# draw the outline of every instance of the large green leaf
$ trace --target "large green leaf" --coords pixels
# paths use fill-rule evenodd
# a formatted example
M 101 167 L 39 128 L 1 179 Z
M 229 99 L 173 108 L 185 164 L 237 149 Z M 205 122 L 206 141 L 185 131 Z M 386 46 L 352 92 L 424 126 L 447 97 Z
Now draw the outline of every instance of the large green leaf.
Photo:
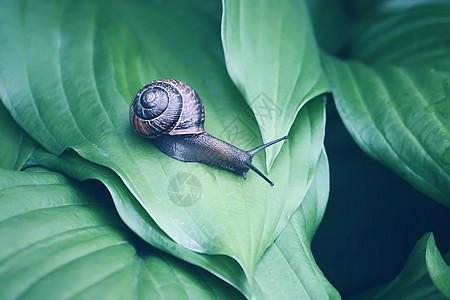
M 146 299 L 150 298 L 163 299 L 171 298 L 182 299 L 227 299 L 240 297 L 237 291 L 206 272 L 160 252 L 142 242 L 128 230 L 115 213 L 108 196 L 87 185 L 82 185 L 67 179 L 62 175 L 45 171 L 33 172 L 22 172 L 0 169 L 0 250 L 0 287 L 3 299 L 31 298 L 48 299 L 76 298 L 81 299 L 105 298 L 110 299 Z
M 373 15 L 369 22 L 365 21 L 360 26 L 359 32 L 349 46 L 350 57 L 371 64 L 377 64 L 384 63 L 409 66 L 423 65 L 427 68 L 448 69 L 449 32 L 450 16 L 450 5 L 448 1 L 437 0 L 421 1 L 391 1 L 384 3 Z
M 256 1 L 223 0 L 222 38 L 228 72 L 236 85 L 246 100 L 258 122 L 263 140 L 267 142 L 280 136 L 287 135 L 301 107 L 309 100 L 320 94 L 328 91 L 328 85 L 321 67 L 318 50 L 309 18 L 307 7 L 304 1 L 284 0 L 275 2 L 270 0 Z M 282 144 L 266 149 L 267 158 L 266 163 L 269 170 Z
M 254 174 L 249 174 L 247 181 L 225 170 L 198 164 L 183 163 L 170 158 L 156 150 L 152 144 L 132 132 L 128 119 L 128 104 L 136 91 L 148 81 L 163 77 L 172 77 L 186 81 L 196 89 L 204 101 L 206 112 L 206 129 L 214 135 L 224 136 L 237 121 L 245 129 L 236 144 L 247 149 L 259 145 L 256 122 L 243 109 L 245 103 L 229 79 L 220 52 L 219 18 L 208 13 L 214 9 L 199 9 L 200 5 L 175 1 L 171 3 L 136 1 L 121 2 L 99 1 L 80 1 L 75 4 L 63 1 L 35 1 L 27 2 L 3 0 L 0 15 L 0 36 L 3 44 L 0 50 L 0 95 L 15 120 L 34 138 L 49 151 L 58 155 L 65 149 L 72 148 L 84 158 L 108 167 L 118 174 L 140 204 L 164 232 L 177 243 L 189 249 L 210 254 L 225 254 L 238 260 L 250 278 L 254 267 L 260 257 L 281 231 L 300 204 L 310 184 L 322 146 L 324 123 L 324 99 L 318 99 L 303 108 L 291 130 L 289 139 L 282 151 L 270 175 L 276 184 L 273 188 Z M 171 199 L 170 191 L 178 186 L 176 179 L 186 173 L 196 178 L 201 191 L 193 206 L 181 206 Z M 263 164 L 263 156 L 259 156 L 253 161 L 260 169 Z
M 329 187 L 329 177 L 328 162 L 324 151 L 318 164 L 314 179 L 302 204 L 274 243 L 265 253 L 256 267 L 254 281 L 256 299 L 274 299 L 278 298 L 289 299 L 340 299 L 339 293 L 327 280 L 317 265 L 311 251 L 311 242 L 324 214 L 328 199 Z
M 40 165 L 52 170 L 61 172 L 79 180 L 98 179 L 107 187 L 110 192 L 116 208 L 124 223 L 146 242 L 159 249 L 205 269 L 231 284 L 240 290 L 243 294 L 248 295 L 250 294 L 247 281 L 244 272 L 237 262 L 228 256 L 214 255 L 207 255 L 194 252 L 183 247 L 176 243 L 165 234 L 151 218 L 147 212 L 145 211 L 116 174 L 107 168 L 97 164 L 85 160 L 72 151 L 66 152 L 59 157 L 49 153 L 42 149 L 37 149 L 27 163 L 28 166 Z
M 450 76 L 449 72 L 436 71 L 387 65 L 380 65 L 372 67 L 358 62 L 345 62 L 329 57 L 324 59 L 334 88 L 333 92 L 340 114 L 353 137 L 363 150 L 372 156 L 390 167 L 414 185 L 424 193 L 450 207 L 450 166 L 447 161 L 448 151 L 450 144 L 450 130 L 445 114 L 439 112 L 438 107 L 445 109 L 446 94 L 441 84 Z
M 35 142 L 16 124 L 2 103 L 0 103 L 0 139 L 1 143 L 0 152 L 0 168 L 13 169 L 17 170 L 21 168 L 33 151 L 37 146 Z
M 325 56 L 324 61 L 339 112 L 351 134 L 364 151 L 394 170 L 424 193 L 445 205 L 450 206 L 450 103 L 450 45 L 448 41 L 450 22 L 450 6 L 448 2 L 440 4 L 424 4 L 375 19 L 354 43 L 352 50 L 353 56 L 363 62 L 345 62 Z
M 37 150 L 29 164 L 39 164 L 49 168 L 58 170 L 83 181 L 92 177 L 101 180 L 109 189 L 117 209 L 126 224 L 147 242 L 160 249 L 201 267 L 213 273 L 239 289 L 248 297 L 254 296 L 259 299 L 270 297 L 279 293 L 280 289 L 286 290 L 285 295 L 293 298 L 302 294 L 314 299 L 313 295 L 337 299 L 339 295 L 328 282 L 316 264 L 310 250 L 311 241 L 324 213 L 328 196 L 328 167 L 326 156 L 322 155 L 314 178 L 304 201 L 275 242 L 270 246 L 256 266 L 253 284 L 249 286 L 242 269 L 232 260 L 224 256 L 212 256 L 193 252 L 178 245 L 165 235 L 140 206 L 116 175 L 104 167 L 85 161 L 72 152 L 65 153 L 60 158 L 41 150 Z
M 417 243 L 410 255 L 403 270 L 392 282 L 364 293 L 355 297 L 355 299 L 437 299 L 450 298 L 450 268 L 443 259 L 435 243 L 433 234 L 427 233 Z

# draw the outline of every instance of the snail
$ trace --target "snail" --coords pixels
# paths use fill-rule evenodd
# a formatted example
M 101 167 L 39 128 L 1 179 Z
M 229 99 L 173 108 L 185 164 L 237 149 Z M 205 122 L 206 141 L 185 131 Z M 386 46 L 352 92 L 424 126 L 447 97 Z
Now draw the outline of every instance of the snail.
M 132 101 L 129 113 L 131 125 L 136 133 L 151 140 L 158 149 L 167 155 L 178 160 L 186 162 L 198 162 L 221 167 L 229 170 L 246 178 L 246 174 L 251 168 L 272 186 L 275 185 L 252 164 L 252 159 L 256 153 L 265 148 L 286 139 L 287 135 L 249 151 L 245 151 L 210 135 L 204 130 L 205 112 L 204 107 L 200 98 L 193 88 L 180 81 L 172 79 L 162 79 L 150 82 L 140 89 Z

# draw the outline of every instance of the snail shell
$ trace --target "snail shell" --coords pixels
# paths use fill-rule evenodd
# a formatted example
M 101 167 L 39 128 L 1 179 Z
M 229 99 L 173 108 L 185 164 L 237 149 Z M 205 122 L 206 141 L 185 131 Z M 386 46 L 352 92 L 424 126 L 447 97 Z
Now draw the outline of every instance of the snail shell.
M 172 135 L 191 134 L 198 134 L 206 131 L 204 128 L 205 114 L 204 107 L 197 93 L 190 87 L 186 84 L 180 81 L 172 79 L 163 79 L 150 82 L 140 89 L 132 101 L 130 108 L 130 119 L 132 127 L 136 133 L 147 138 L 156 138 L 166 134 Z

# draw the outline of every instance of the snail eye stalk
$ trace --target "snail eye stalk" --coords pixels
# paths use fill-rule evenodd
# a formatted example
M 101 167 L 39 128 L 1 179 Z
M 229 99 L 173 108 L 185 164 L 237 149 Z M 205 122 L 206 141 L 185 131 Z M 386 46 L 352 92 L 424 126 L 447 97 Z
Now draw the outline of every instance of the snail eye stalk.
M 247 152 L 251 155 L 249 156 L 254 157 L 255 154 L 264 149 L 274 144 L 287 139 L 287 136 L 285 136 L 280 138 L 262 145 L 252 150 L 248 151 Z
M 285 137 L 280 138 L 262 145 L 252 150 L 246 152 L 253 158 L 255 154 L 256 154 L 260 151 L 274 144 L 287 139 L 287 136 L 283 136 Z M 259 175 L 265 180 L 272 186 L 274 186 L 274 183 L 271 181 L 264 175 L 254 166 L 250 163 L 248 163 L 247 166 Z M 246 178 L 244 173 L 244 179 Z

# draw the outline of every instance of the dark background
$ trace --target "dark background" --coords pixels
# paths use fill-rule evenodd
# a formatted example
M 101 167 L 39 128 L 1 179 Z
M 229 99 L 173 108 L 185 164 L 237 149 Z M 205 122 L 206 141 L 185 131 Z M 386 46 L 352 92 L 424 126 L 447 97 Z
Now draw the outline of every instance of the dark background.
M 434 233 L 437 246 L 443 255 L 450 250 L 450 209 L 426 197 L 397 175 L 365 154 L 352 139 L 338 115 L 331 96 L 327 103 L 327 122 L 325 142 L 330 168 L 330 195 L 327 208 L 322 222 L 313 240 L 312 249 L 317 262 L 326 277 L 341 294 L 344 298 L 390 281 L 395 278 L 402 269 L 411 251 L 418 240 L 427 232 Z

